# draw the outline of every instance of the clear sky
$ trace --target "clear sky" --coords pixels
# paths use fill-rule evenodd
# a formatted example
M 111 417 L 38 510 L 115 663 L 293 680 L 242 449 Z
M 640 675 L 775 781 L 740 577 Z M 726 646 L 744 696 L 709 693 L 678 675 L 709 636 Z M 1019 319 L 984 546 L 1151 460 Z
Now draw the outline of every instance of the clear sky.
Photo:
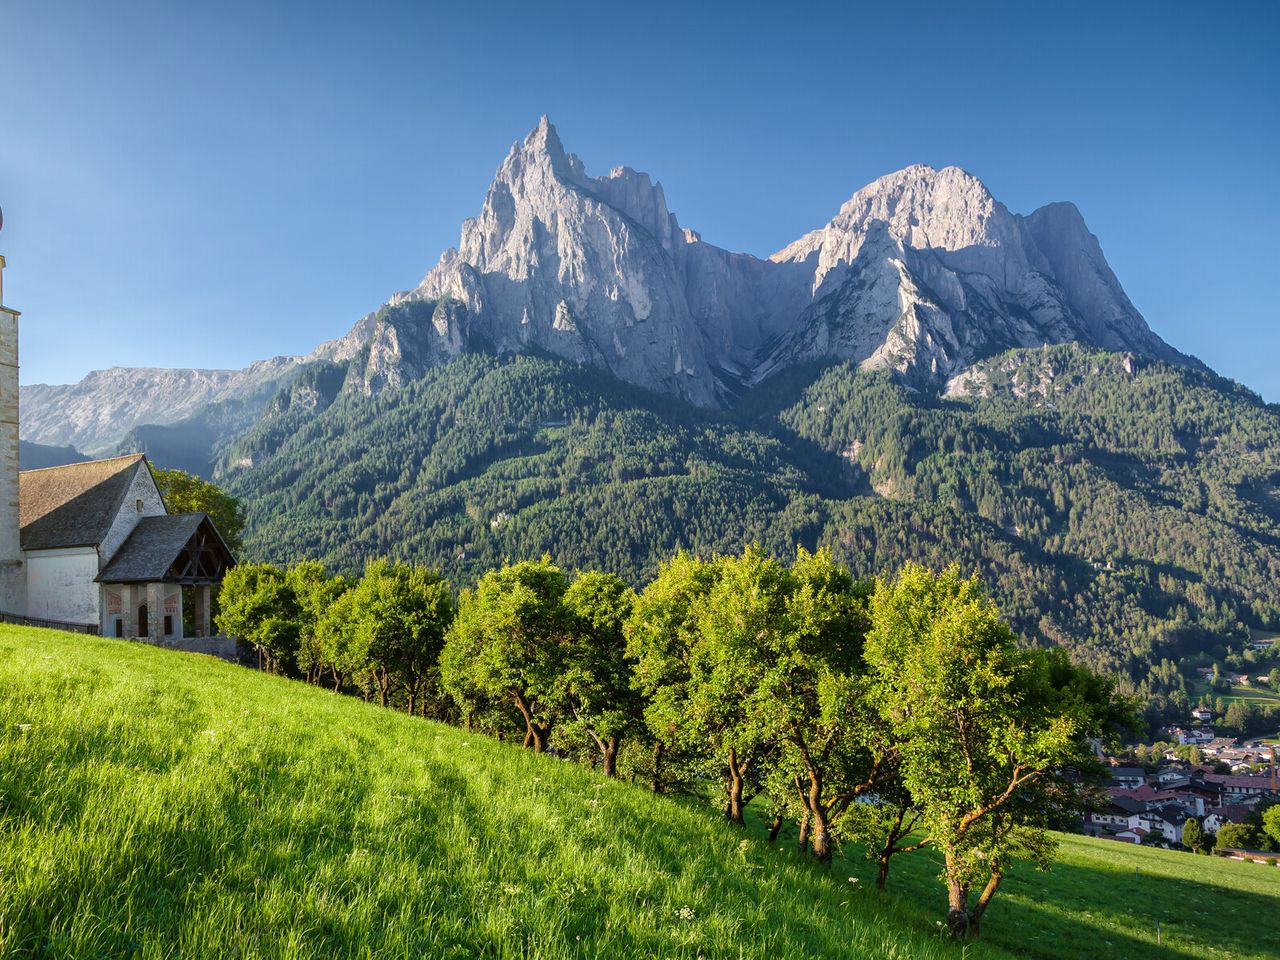
M 275 354 L 305 352 L 422 277 L 478 207 L 505 150 L 546 112 L 591 173 L 625 163 L 660 178 L 679 221 L 720 245 L 765 256 L 830 218 L 855 188 L 907 164 L 958 165 L 977 175 L 1016 213 L 1062 198 L 1077 203 L 1133 301 L 1166 341 L 1280 401 L 1280 3 L 683 3 L 287 3 L 0 0 L 0 253 L 7 255 L 6 303 L 22 311 L 23 382 L 67 382 L 110 365 L 237 366 Z

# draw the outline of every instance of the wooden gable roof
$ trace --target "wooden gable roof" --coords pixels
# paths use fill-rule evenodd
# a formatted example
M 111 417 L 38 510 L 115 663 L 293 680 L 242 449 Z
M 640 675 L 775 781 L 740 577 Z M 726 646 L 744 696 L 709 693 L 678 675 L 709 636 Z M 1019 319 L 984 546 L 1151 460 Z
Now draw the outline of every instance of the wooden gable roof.
M 227 569 L 235 563 L 232 553 L 208 516 L 203 513 L 143 517 L 121 547 L 96 579 L 103 583 L 165 582 L 187 585 L 220 583 Z

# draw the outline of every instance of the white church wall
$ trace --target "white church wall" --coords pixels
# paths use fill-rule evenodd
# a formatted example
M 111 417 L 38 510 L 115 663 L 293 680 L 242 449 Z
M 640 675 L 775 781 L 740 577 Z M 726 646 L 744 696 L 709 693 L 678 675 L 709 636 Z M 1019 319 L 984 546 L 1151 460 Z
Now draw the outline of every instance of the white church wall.
M 27 600 L 26 611 L 30 617 L 88 624 L 99 624 L 99 585 L 93 581 L 99 572 L 97 551 L 91 547 L 35 551 L 27 551 L 25 559 Z
M 149 469 L 144 463 L 137 471 L 107 534 L 98 548 L 103 566 L 107 564 L 124 542 L 142 517 L 165 515 L 167 511 Z

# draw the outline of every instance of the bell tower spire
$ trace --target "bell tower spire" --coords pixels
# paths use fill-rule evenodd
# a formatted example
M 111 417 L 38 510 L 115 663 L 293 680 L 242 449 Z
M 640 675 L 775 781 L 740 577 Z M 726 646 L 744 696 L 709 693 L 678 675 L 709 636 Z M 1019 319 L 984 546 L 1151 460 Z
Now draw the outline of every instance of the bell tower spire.
M 0 611 L 25 615 L 25 582 L 20 541 L 19 489 L 18 311 L 4 305 L 3 271 L 6 265 L 4 256 L 0 253 Z M 0 230 L 3 226 L 3 213 L 0 211 Z

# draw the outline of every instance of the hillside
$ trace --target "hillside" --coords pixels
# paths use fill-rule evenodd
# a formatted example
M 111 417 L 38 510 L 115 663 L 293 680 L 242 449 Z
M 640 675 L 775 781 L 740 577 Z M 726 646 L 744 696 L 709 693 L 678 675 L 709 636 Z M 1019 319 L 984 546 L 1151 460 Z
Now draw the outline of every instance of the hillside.
M 1280 624 L 1280 416 L 1251 393 L 1201 370 L 1069 346 L 1006 353 L 976 365 L 945 394 L 907 388 L 887 372 L 860 371 L 852 362 L 797 368 L 750 392 L 728 412 L 709 411 L 625 385 L 589 367 L 547 358 L 466 356 L 371 397 L 349 386 L 363 379 L 363 367 L 319 363 L 303 371 L 221 461 L 222 480 L 247 502 L 250 553 L 285 563 L 307 555 L 354 573 L 368 556 L 395 555 L 431 563 L 461 586 L 487 566 L 548 551 L 565 566 L 600 566 L 640 583 L 676 548 L 727 552 L 754 540 L 778 554 L 829 544 L 859 575 L 885 572 L 908 560 L 978 569 L 1019 631 L 1034 642 L 1067 644 L 1093 666 L 1128 673 L 1145 698 L 1185 705 L 1182 684 L 1160 662 L 1245 639 L 1248 629 Z
M 939 894 L 930 857 L 902 858 L 884 900 L 869 890 L 872 865 L 855 855 L 827 873 L 753 838 L 746 842 L 711 809 L 598 778 L 585 769 L 292 682 L 204 658 L 115 641 L 0 626 L 0 957 L 237 956 L 642 957 L 959 957 L 962 951 L 939 939 L 927 908 Z M 1062 860 L 1051 873 L 1015 872 L 967 957 L 1257 958 L 1266 957 L 1265 928 L 1280 893 L 1280 871 L 1067 837 Z

